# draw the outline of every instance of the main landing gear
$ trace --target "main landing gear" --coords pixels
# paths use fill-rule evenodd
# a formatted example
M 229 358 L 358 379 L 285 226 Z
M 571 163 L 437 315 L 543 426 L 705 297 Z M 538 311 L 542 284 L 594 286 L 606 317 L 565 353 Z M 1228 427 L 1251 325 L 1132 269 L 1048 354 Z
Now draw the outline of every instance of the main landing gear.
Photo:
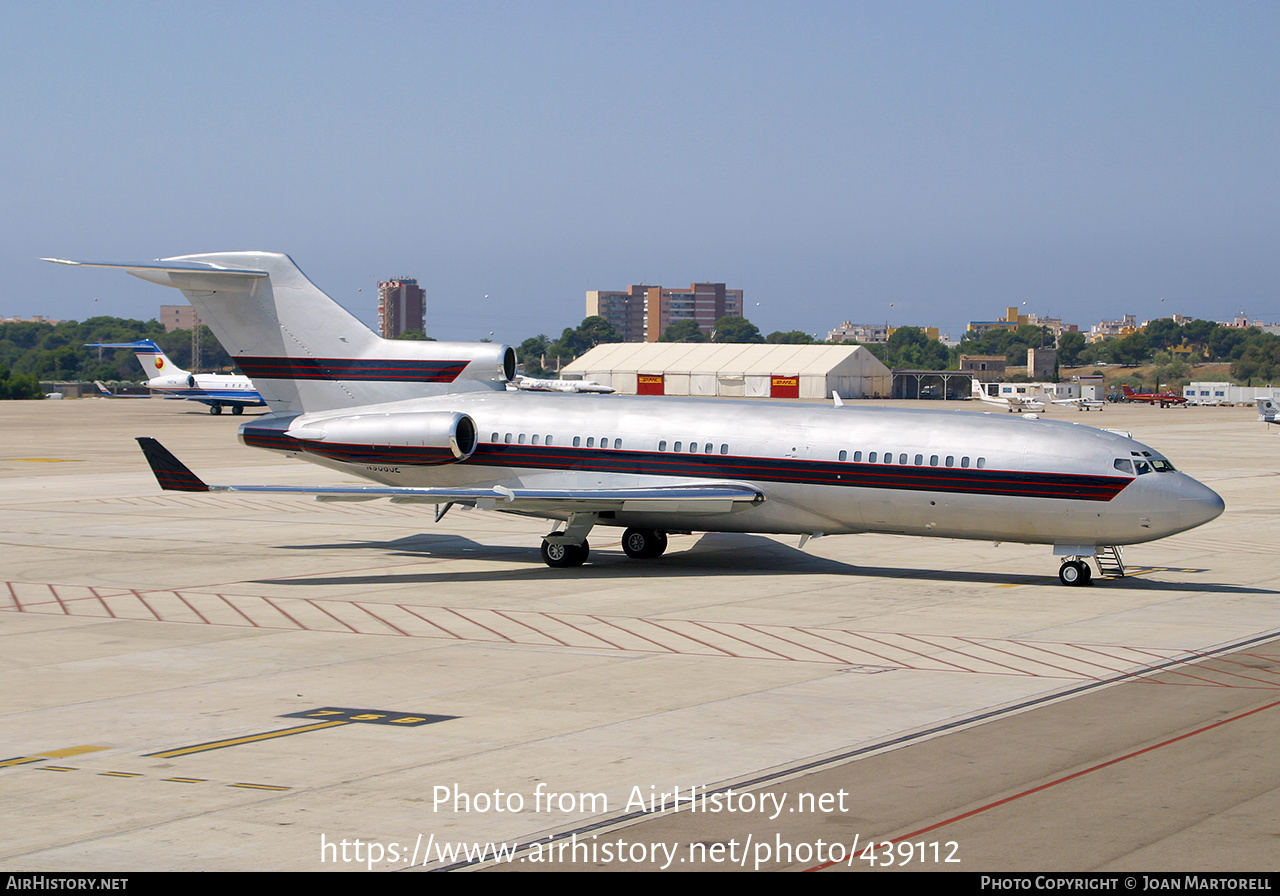
M 210 406 L 209 413 L 212 415 L 220 415 L 222 412 L 222 406 L 218 404 L 214 404 Z
M 586 513 L 570 513 L 564 529 L 557 530 L 544 537 L 541 548 L 541 556 L 544 563 L 553 568 L 579 567 L 587 560 L 589 553 L 589 545 L 586 538 L 598 519 L 599 514 L 595 512 Z
M 589 554 L 589 543 L 584 539 L 580 545 L 568 544 L 556 544 L 543 540 L 540 553 L 545 564 L 554 568 L 564 568 L 582 566 Z
M 588 558 L 590 549 L 585 535 L 594 521 L 594 514 L 588 519 L 582 519 L 580 515 L 575 515 L 564 530 L 553 532 L 544 538 L 540 551 L 543 562 L 552 568 L 565 568 L 581 566 Z M 666 531 L 651 529 L 627 528 L 622 536 L 622 547 L 628 557 L 634 559 L 651 559 L 661 556 L 669 545 Z M 582 537 L 578 543 L 573 540 L 577 537 Z
M 666 533 L 660 530 L 629 528 L 624 533 L 622 539 L 622 547 L 628 557 L 634 559 L 651 559 L 661 556 L 667 548 L 668 540 Z

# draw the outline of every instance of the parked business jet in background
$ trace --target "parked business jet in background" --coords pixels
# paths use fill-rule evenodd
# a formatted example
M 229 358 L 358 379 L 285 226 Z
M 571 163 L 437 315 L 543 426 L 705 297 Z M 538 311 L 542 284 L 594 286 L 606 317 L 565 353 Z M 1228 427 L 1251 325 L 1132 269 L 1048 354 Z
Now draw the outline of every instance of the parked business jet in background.
M 1043 401 L 1014 395 L 1006 396 L 1000 396 L 994 391 L 998 389 L 998 384 L 980 384 L 977 379 L 972 379 L 972 396 L 984 402 L 1011 412 L 1037 412 L 1046 409 Z
M 1073 398 L 1067 398 L 1065 399 L 1053 399 L 1052 403 L 1056 405 L 1074 406 L 1079 410 L 1085 411 L 1094 410 L 1102 410 L 1105 406 L 1105 402 L 1097 399 Z
M 1136 393 L 1127 385 L 1122 385 L 1122 390 L 1125 400 L 1131 402 L 1135 401 L 1153 404 L 1159 404 L 1162 409 L 1172 405 L 1186 405 L 1187 397 L 1170 392 L 1160 393 Z
M 133 350 L 148 379 L 146 385 L 151 389 L 171 397 L 193 400 L 208 405 L 211 414 L 220 415 L 224 406 L 229 406 L 233 415 L 241 415 L 245 407 L 266 406 L 264 401 L 252 382 L 246 376 L 214 374 L 193 374 L 180 368 L 169 359 L 156 343 L 149 339 L 128 343 L 112 343 L 86 344 L 91 348 L 121 348 Z M 119 397 L 107 391 L 107 397 Z
M 455 504 L 560 521 L 542 541 L 542 559 L 552 567 L 578 566 L 588 558 L 587 535 L 598 525 L 623 528 L 622 548 L 630 558 L 652 558 L 664 553 L 668 532 L 721 531 L 812 536 L 867 532 L 1049 544 L 1063 560 L 1058 576 L 1064 584 L 1085 585 L 1091 576 L 1088 558 L 1117 560 L 1105 570 L 1123 575 L 1118 546 L 1154 540 L 1204 524 L 1223 512 L 1219 495 L 1179 471 L 1156 450 L 1121 435 L 1067 422 L 945 411 L 633 396 L 576 396 L 506 391 L 516 369 L 515 353 L 508 345 L 383 341 L 312 284 L 285 254 L 242 252 L 184 256 L 140 263 L 51 261 L 120 269 L 151 282 L 180 289 L 259 390 L 272 413 L 239 425 L 241 441 L 373 480 L 377 485 L 317 487 L 206 484 L 151 438 L 138 439 L 163 489 L 310 494 L 329 501 L 390 500 L 438 505 L 437 520 Z
M 616 392 L 614 388 L 590 381 L 533 378 L 518 373 L 515 380 L 507 385 L 507 390 L 518 391 L 533 391 L 575 393 L 595 393 L 608 394 Z
M 1272 398 L 1258 398 L 1256 401 L 1259 414 L 1258 421 L 1268 424 L 1280 424 L 1280 403 L 1278 403 Z

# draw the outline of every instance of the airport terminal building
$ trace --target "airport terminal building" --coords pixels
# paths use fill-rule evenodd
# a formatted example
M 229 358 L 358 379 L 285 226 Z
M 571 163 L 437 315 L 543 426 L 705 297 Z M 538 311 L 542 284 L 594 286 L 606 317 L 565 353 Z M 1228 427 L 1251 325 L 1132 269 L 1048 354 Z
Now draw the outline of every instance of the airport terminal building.
M 593 380 L 625 394 L 691 396 L 822 399 L 835 392 L 843 398 L 888 398 L 892 388 L 892 372 L 865 348 L 855 345 L 832 346 L 776 344 L 613 343 L 598 346 L 564 368 L 561 378 Z

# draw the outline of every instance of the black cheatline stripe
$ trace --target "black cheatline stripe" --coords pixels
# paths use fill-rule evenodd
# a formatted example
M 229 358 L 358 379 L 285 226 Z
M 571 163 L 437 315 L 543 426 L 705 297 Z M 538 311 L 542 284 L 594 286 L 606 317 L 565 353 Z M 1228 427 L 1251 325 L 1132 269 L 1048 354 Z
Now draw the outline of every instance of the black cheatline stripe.
M 1109 501 L 1133 480 L 1101 475 L 896 466 L 715 455 L 680 455 L 610 449 L 578 449 L 481 444 L 466 462 L 475 464 L 597 472 L 738 479 L 893 490 L 929 491 L 1099 501 Z M 260 447 L 298 450 L 361 463 L 396 463 L 404 465 L 435 465 L 456 461 L 451 451 L 422 447 L 331 444 L 257 435 L 246 429 L 246 442 Z
M 1131 481 L 1122 477 L 947 468 L 908 467 L 782 459 L 761 459 L 708 455 L 674 455 L 604 449 L 535 449 L 531 446 L 481 445 L 469 462 L 557 469 L 734 478 L 853 487 L 955 492 L 1108 501 Z
M 363 463 L 393 463 L 415 465 L 437 465 L 456 462 L 457 458 L 449 448 L 425 446 L 385 446 L 325 443 L 313 441 L 302 441 L 301 446 L 306 452 L 332 458 Z
M 235 359 L 243 373 L 250 378 L 266 379 L 343 380 L 434 382 L 452 383 L 470 362 L 465 361 L 404 360 L 400 359 L 323 359 L 258 357 L 242 356 Z
M 384 446 L 365 444 L 320 442 L 245 430 L 245 443 L 252 446 L 280 450 L 305 452 L 336 459 L 362 463 L 416 465 L 431 466 L 456 462 L 457 458 L 449 447 L 415 446 Z
M 246 428 L 243 432 L 245 443 L 251 446 L 294 451 L 298 450 L 302 447 L 296 439 L 281 435 L 274 431 L 261 432 Z

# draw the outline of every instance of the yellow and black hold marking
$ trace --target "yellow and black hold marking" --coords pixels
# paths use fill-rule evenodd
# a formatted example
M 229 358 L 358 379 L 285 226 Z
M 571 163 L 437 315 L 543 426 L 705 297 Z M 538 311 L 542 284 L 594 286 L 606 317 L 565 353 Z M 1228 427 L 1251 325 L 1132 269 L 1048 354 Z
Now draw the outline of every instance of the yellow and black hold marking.
M 316 709 L 286 714 L 282 718 L 316 719 L 314 723 L 173 749 L 144 755 L 157 758 L 170 758 L 298 734 L 356 723 L 388 725 L 400 727 L 416 727 L 457 717 L 450 716 L 337 707 L 324 707 Z

